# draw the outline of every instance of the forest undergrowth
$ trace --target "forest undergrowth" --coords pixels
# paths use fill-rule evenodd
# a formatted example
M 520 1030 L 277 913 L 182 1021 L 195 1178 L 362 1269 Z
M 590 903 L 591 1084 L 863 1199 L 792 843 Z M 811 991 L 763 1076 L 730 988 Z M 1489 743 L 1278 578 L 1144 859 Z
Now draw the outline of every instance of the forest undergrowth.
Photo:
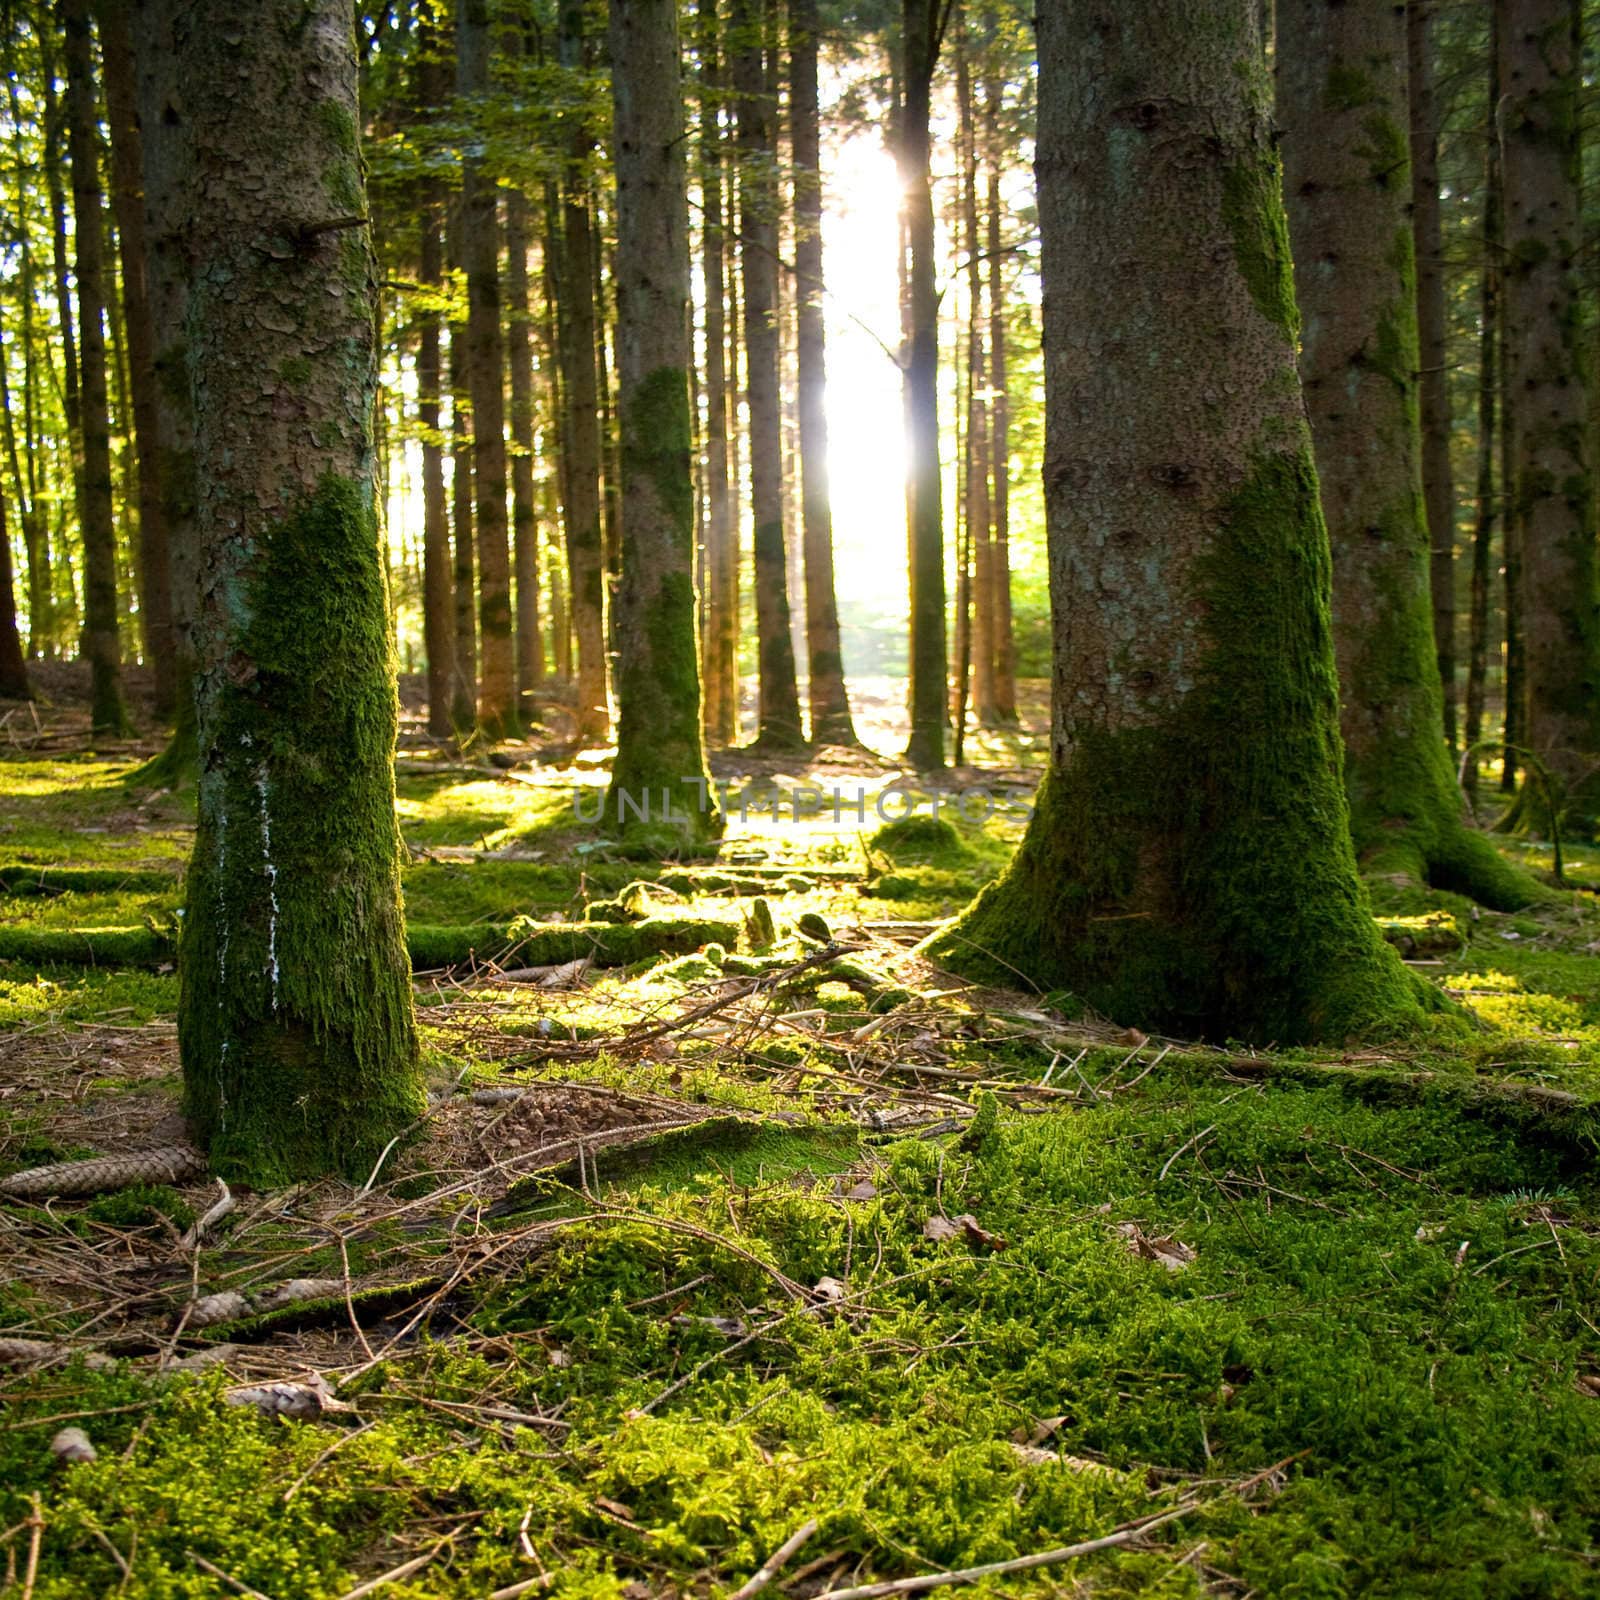
M 1477 1021 L 1377 1049 L 1293 1052 L 1147 1037 L 1138 1017 L 1087 1017 L 1069 996 L 972 989 L 923 964 L 915 945 L 1001 869 L 1018 835 L 1032 754 L 992 744 L 964 786 L 1008 802 L 987 822 L 892 822 L 903 783 L 881 766 L 727 768 L 731 827 L 714 861 L 625 860 L 572 811 L 572 785 L 604 776 L 405 751 L 398 780 L 416 988 L 432 1096 L 426 1117 L 362 1184 L 230 1193 L 191 1162 L 102 1193 L 15 1176 L 43 1165 L 182 1149 L 172 952 L 190 802 L 128 784 L 138 754 L 49 731 L 5 750 L 0 797 L 0 1557 L 10 1591 L 29 1596 L 675 1596 L 728 1594 L 871 1595 L 1090 1543 L 1083 1555 L 966 1581 L 970 1594 L 1507 1597 L 1593 1594 L 1600 1547 L 1600 1188 L 1600 850 L 1567 841 L 1564 887 L 1530 912 L 1499 916 L 1413 885 L 1368 884 L 1390 940 Z M 792 819 L 799 783 L 844 789 L 851 809 Z M 1496 841 L 1548 877 L 1547 845 Z

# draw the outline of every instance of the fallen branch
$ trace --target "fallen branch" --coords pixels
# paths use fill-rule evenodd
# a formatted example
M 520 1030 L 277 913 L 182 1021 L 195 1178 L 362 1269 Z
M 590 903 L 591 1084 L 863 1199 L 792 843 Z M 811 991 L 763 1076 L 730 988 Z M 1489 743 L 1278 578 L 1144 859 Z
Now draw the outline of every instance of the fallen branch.
M 751 1600 L 771 1583 L 778 1573 L 818 1529 L 817 1519 L 809 1519 L 786 1540 L 751 1578 L 731 1595 L 727 1600 Z

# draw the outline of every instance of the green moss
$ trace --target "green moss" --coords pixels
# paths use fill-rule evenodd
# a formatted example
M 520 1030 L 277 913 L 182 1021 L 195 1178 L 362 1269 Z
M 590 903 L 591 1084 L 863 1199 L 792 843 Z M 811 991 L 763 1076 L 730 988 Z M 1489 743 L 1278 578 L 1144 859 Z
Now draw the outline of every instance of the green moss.
M 1049 771 L 1015 863 L 955 924 L 929 941 L 925 952 L 960 971 L 990 981 L 1069 990 L 1114 1020 L 1191 1036 L 1297 1041 L 1405 1031 L 1442 1006 L 1440 997 L 1411 977 L 1379 938 L 1355 869 L 1342 786 L 1330 625 L 1327 545 L 1308 445 L 1298 453 L 1266 455 L 1221 515 L 1216 543 L 1201 567 L 1207 631 L 1195 689 L 1169 721 L 1117 733 L 1081 732 L 1066 765 Z M 1182 774 L 1181 781 L 1152 783 L 1154 773 Z
M 223 596 L 225 665 L 200 682 L 203 772 L 180 958 L 180 1041 L 185 1070 L 185 1110 L 219 1173 L 266 1184 L 333 1171 L 364 1176 L 381 1150 L 422 1108 L 401 910 L 392 766 L 397 706 L 371 500 L 362 486 L 330 476 L 294 513 L 262 532 L 245 574 Z
M 940 858 L 969 859 L 971 854 L 956 827 L 944 817 L 914 814 L 885 824 L 870 837 L 870 846 L 897 862 L 931 862 Z
M 1235 261 L 1258 311 L 1297 339 L 1300 326 L 1294 291 L 1291 249 L 1287 221 L 1282 202 L 1282 169 L 1276 156 L 1264 156 L 1258 161 L 1236 164 L 1224 172 L 1222 215 L 1233 242 Z

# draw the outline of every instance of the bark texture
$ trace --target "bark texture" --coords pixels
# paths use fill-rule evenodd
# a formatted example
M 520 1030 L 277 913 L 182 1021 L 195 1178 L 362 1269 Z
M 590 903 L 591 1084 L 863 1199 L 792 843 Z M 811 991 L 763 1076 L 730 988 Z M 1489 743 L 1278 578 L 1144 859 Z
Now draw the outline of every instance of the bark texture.
M 938 428 L 938 299 L 930 160 L 930 118 L 932 79 L 939 49 L 937 31 L 941 10 L 934 0 L 904 0 L 902 11 L 905 85 L 897 153 L 906 214 L 908 245 L 909 330 L 904 373 L 907 452 L 907 508 L 910 591 L 909 653 L 911 735 L 906 755 L 918 770 L 940 769 L 945 763 L 947 652 L 944 534 Z
M 451 695 L 454 643 L 453 575 L 441 425 L 441 322 L 437 307 L 424 301 L 417 317 L 418 350 L 416 364 L 419 420 L 422 430 L 422 474 L 424 513 L 423 585 L 424 647 L 427 660 L 428 728 L 433 736 L 446 739 L 452 734 Z M 439 217 L 442 200 L 431 182 L 422 203 L 420 277 L 425 290 L 439 291 L 443 278 L 443 251 Z
M 794 172 L 794 253 L 796 286 L 798 423 L 810 736 L 815 744 L 854 745 L 856 741 L 845 680 L 835 583 L 826 408 L 826 350 L 823 305 L 824 278 L 817 45 L 819 23 L 817 0 L 790 0 L 791 95 L 790 108 Z
M 788 585 L 782 497 L 782 454 L 777 277 L 778 250 L 775 107 L 767 89 L 763 56 L 763 0 L 734 0 L 730 16 L 729 45 L 737 110 L 739 228 L 749 438 L 759 685 L 758 744 L 776 751 L 803 747 Z
M 1434 641 L 1442 695 L 1443 729 L 1452 755 L 1457 743 L 1456 687 L 1455 505 L 1450 456 L 1451 415 L 1449 402 L 1438 139 L 1439 118 L 1434 87 L 1432 32 L 1437 0 L 1409 0 L 1406 10 L 1410 150 L 1412 166 L 1412 223 L 1415 258 L 1418 337 L 1418 391 L 1421 421 L 1421 467 L 1430 553 L 1430 585 Z
M 392 766 L 398 712 L 374 513 L 375 263 L 367 226 L 357 133 L 356 60 L 350 9 L 339 0 L 260 0 L 222 22 L 185 7 L 175 45 L 192 173 L 188 215 L 206 220 L 189 233 L 201 586 L 198 695 L 202 765 L 197 842 L 186 885 L 179 1023 L 187 1116 L 218 1174 L 264 1187 L 334 1171 L 359 1178 L 422 1108 L 400 890 Z
M 1052 761 L 1021 848 L 1007 874 L 929 946 L 941 960 L 975 976 L 1072 992 L 1105 1016 L 1181 1034 L 1288 1042 L 1394 1031 L 1418 1023 L 1431 994 L 1380 940 L 1354 864 L 1341 773 L 1329 599 L 1329 556 L 1295 362 L 1297 319 L 1255 0 L 1147 0 L 1136 7 L 1041 7 L 1037 171 L 1042 245 L 1046 418 L 1045 484 L 1054 642 Z
M 462 232 L 469 304 L 467 338 L 473 413 L 474 496 L 478 573 L 480 652 L 476 721 L 482 733 L 493 741 L 512 735 L 518 727 L 507 506 L 507 457 L 505 423 L 505 356 L 501 321 L 499 200 L 495 182 L 478 156 L 469 156 L 462 165 Z M 489 0 L 462 0 L 458 30 L 458 90 L 463 97 L 485 96 L 489 87 Z
M 1429 536 L 1422 494 L 1417 331 L 1406 120 L 1407 74 L 1404 8 L 1389 0 L 1280 0 L 1277 70 L 1285 188 L 1304 328 L 1301 367 L 1333 560 L 1333 616 L 1352 833 L 1363 869 L 1461 892 L 1504 910 L 1532 899 L 1536 886 L 1464 822 L 1464 805 L 1442 732 L 1441 691 L 1429 593 Z
M 530 237 L 528 200 L 520 191 L 510 191 L 506 203 L 506 345 L 511 391 L 511 436 L 515 451 L 512 460 L 512 547 L 516 586 L 516 658 L 519 707 L 542 684 L 545 672 L 540 603 L 539 524 L 534 475 L 535 420 L 533 348 L 529 294 L 528 256 Z
M 1581 60 L 1571 0 L 1497 0 L 1505 197 L 1507 389 L 1512 397 L 1514 475 L 1511 502 L 1521 560 L 1520 616 L 1526 680 L 1522 742 L 1556 780 L 1576 822 L 1593 823 L 1600 808 L 1600 613 L 1577 255 L 1583 242 L 1579 202 L 1579 107 Z
M 612 827 L 660 846 L 697 842 L 720 831 L 721 819 L 710 790 L 702 736 L 696 609 L 693 575 L 695 532 L 688 375 L 691 355 L 687 202 L 676 0 L 611 0 L 610 23 L 616 186 L 619 411 L 621 475 L 621 576 L 616 596 L 618 743 L 607 809 Z
M 84 559 L 84 650 L 91 667 L 91 719 L 94 732 L 120 737 L 130 726 L 122 691 L 104 307 L 106 282 L 104 197 L 99 167 L 98 124 L 93 65 L 93 39 L 88 0 L 63 0 L 62 13 L 66 36 L 67 108 L 74 208 L 82 438 L 83 454 L 79 501 Z

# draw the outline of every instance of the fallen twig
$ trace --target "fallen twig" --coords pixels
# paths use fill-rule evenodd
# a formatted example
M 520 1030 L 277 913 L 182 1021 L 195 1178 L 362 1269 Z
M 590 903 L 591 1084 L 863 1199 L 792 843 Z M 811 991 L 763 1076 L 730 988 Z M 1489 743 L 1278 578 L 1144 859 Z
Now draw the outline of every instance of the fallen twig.
M 727 1600 L 751 1600 L 771 1583 L 778 1573 L 818 1529 L 818 1521 L 810 1518 L 776 1550 L 755 1574 L 730 1596 Z

